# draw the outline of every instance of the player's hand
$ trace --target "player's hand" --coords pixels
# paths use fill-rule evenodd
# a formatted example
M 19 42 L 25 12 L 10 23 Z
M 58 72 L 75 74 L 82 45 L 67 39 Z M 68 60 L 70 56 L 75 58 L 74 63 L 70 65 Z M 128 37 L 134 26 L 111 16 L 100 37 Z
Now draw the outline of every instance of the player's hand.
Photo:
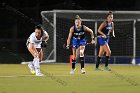
M 107 36 L 105 35 L 103 35 L 103 38 L 107 38 Z
M 66 45 L 66 49 L 69 49 L 69 45 Z
M 47 47 L 47 42 L 43 41 L 42 40 L 41 47 Z
M 111 35 L 113 36 L 114 39 L 115 37 L 115 35 Z
M 36 53 L 34 53 L 34 58 L 35 58 L 39 57 L 39 53 L 34 52 Z
M 96 42 L 93 40 L 92 39 L 91 44 L 94 44 Z
M 111 38 L 113 38 L 114 40 L 115 36 L 116 35 L 111 34 Z

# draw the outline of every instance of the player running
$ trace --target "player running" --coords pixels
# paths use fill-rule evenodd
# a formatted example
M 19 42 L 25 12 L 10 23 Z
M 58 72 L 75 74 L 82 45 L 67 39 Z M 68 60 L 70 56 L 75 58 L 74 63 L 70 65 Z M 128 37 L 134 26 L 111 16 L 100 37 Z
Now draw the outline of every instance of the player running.
M 35 25 L 35 30 L 30 36 L 27 41 L 26 45 L 27 45 L 28 50 L 32 55 L 34 57 L 33 62 L 29 63 L 28 66 L 32 74 L 35 74 L 37 76 L 43 76 L 45 75 L 40 72 L 40 63 L 38 62 L 41 62 L 43 57 L 43 52 L 41 46 L 42 41 L 48 42 L 47 41 L 49 38 L 49 36 L 47 32 L 43 30 L 42 26 L 41 25 L 37 25 L 36 27 Z
M 104 53 L 106 53 L 105 62 L 105 66 L 104 70 L 111 71 L 111 70 L 108 66 L 109 59 L 111 54 L 111 51 L 109 45 L 108 45 L 110 33 L 111 32 L 113 37 L 115 37 L 114 32 L 114 28 L 113 17 L 113 13 L 110 11 L 107 15 L 107 21 L 102 22 L 98 29 L 98 41 L 100 45 L 100 48 L 99 53 L 97 59 L 96 66 L 95 70 L 102 70 L 100 69 L 99 69 L 99 65 L 101 62 L 101 57 L 102 57 Z
M 73 46 L 72 50 L 73 54 L 72 64 L 72 68 L 70 72 L 70 74 L 74 74 L 75 70 L 76 70 L 75 67 L 77 57 L 78 53 L 79 48 L 80 50 L 80 57 L 81 69 L 81 73 L 84 74 L 85 74 L 84 63 L 84 53 L 86 42 L 85 36 L 85 32 L 89 32 L 91 35 L 91 39 L 92 39 L 91 43 L 94 44 L 95 40 L 94 42 L 94 35 L 92 30 L 86 26 L 81 24 L 82 22 L 80 17 L 78 16 L 80 15 L 76 15 L 75 20 L 75 25 L 71 27 L 69 33 L 67 41 L 67 46 L 65 47 L 69 48 L 71 39 L 72 39 L 72 48 Z

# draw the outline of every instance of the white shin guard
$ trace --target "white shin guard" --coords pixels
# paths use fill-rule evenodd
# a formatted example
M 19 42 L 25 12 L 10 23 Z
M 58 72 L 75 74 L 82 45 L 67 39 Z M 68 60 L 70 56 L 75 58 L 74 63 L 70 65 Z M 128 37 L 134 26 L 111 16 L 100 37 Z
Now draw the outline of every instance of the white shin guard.
M 40 67 L 39 58 L 34 58 L 34 60 L 33 61 L 36 73 L 36 74 L 39 73 L 40 73 Z

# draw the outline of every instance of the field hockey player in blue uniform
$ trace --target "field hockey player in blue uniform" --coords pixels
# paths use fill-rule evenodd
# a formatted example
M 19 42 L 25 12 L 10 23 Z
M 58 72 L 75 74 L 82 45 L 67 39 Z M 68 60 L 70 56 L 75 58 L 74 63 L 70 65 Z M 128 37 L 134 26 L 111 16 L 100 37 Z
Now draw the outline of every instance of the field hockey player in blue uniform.
M 91 35 L 91 43 L 94 44 L 94 35 L 92 30 L 86 26 L 81 24 L 82 22 L 80 17 L 78 16 L 80 15 L 76 15 L 75 19 L 75 23 L 74 26 L 71 27 L 69 33 L 67 41 L 67 46 L 65 47 L 69 48 L 71 40 L 72 40 L 72 49 L 73 55 L 72 64 L 72 68 L 70 72 L 70 74 L 74 74 L 75 70 L 76 70 L 75 67 L 77 57 L 78 53 L 78 50 L 80 50 L 80 57 L 81 69 L 81 73 L 84 74 L 85 74 L 84 61 L 84 55 L 85 45 L 87 44 L 85 36 L 85 32 L 89 32 Z
M 111 70 L 108 66 L 109 60 L 111 53 L 111 51 L 109 45 L 108 46 L 109 38 L 109 37 L 111 33 L 113 37 L 115 37 L 114 32 L 114 28 L 113 17 L 113 13 L 110 11 L 107 15 L 107 20 L 103 22 L 102 22 L 98 29 L 98 41 L 100 45 L 100 48 L 97 59 L 96 66 L 95 70 L 102 70 L 100 69 L 99 69 L 99 65 L 101 62 L 102 61 L 101 58 L 104 54 L 105 53 L 106 53 L 105 62 L 105 66 L 104 70 L 108 71 L 112 71 Z

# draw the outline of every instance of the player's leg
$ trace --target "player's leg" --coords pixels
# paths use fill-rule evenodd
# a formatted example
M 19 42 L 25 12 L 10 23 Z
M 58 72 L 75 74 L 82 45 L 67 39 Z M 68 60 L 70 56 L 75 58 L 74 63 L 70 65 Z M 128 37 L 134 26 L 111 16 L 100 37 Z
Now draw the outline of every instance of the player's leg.
M 43 53 L 42 49 L 38 50 L 40 51 L 39 56 L 39 62 L 41 62 L 43 58 Z
M 97 38 L 99 39 L 98 40 L 100 47 L 99 53 L 97 59 L 96 66 L 95 70 L 99 71 L 103 71 L 100 69 L 99 70 L 99 66 L 101 62 L 101 58 L 103 55 L 105 51 L 104 50 L 103 46 L 105 43 L 105 39 L 101 36 Z
M 72 49 L 73 53 L 72 65 L 72 69 L 75 69 L 76 60 L 77 56 L 77 50 L 78 49 L 74 48 Z
M 102 60 L 101 61 L 101 57 L 102 57 L 104 53 L 104 49 L 103 46 L 100 46 L 99 54 L 98 55 L 97 59 L 96 66 L 95 70 L 102 70 L 98 68 L 100 67 L 99 66 Z
M 33 60 L 34 64 L 36 73 L 36 76 L 43 76 L 45 75 L 41 73 L 40 68 L 40 63 L 42 60 L 43 56 L 43 52 L 41 48 L 37 48 L 38 53 L 39 51 L 39 56 L 34 58 L 34 62 Z
M 79 48 L 73 47 L 72 50 L 73 54 L 72 63 L 72 68 L 70 72 L 70 74 L 74 74 L 74 73 L 76 69 L 75 67 L 76 63 L 76 62 L 78 55 Z
M 29 67 L 31 73 L 34 74 L 35 74 L 35 72 L 34 63 L 32 62 L 28 64 L 28 68 Z M 32 48 L 30 48 L 29 46 L 27 47 L 29 52 L 30 52 L 33 57 L 34 57 L 34 50 L 33 52 Z M 34 60 L 33 59 L 33 61 L 34 61 Z
M 80 48 L 80 57 L 81 69 L 81 73 L 84 74 L 85 74 L 84 63 L 84 55 L 85 45 L 81 45 Z
M 36 76 L 42 76 L 44 75 L 40 73 L 40 65 L 39 60 L 41 60 L 42 56 L 41 54 L 43 54 L 42 51 L 42 49 L 40 48 L 36 50 L 40 53 L 38 54 L 40 55 L 36 56 L 33 49 L 29 46 L 27 47 L 29 51 L 32 55 L 34 57 L 33 62 L 28 64 L 28 68 L 29 67 L 32 74 L 35 74 L 36 72 Z
M 76 70 L 75 66 L 76 62 L 77 54 L 78 49 L 76 48 L 72 48 L 73 55 L 72 62 L 72 68 L 70 72 L 70 74 L 74 74 L 75 70 Z
M 111 53 L 111 51 L 109 45 L 106 43 L 103 47 L 106 53 L 105 62 L 105 66 L 104 70 L 106 70 L 110 71 L 111 70 L 108 66 L 109 60 Z
M 80 50 L 80 57 L 81 69 L 81 73 L 84 74 L 85 74 L 84 61 L 84 53 L 85 49 L 86 41 L 87 40 L 83 39 L 79 41 L 80 45 L 79 43 L 80 47 L 79 46 Z
M 77 57 L 78 49 L 79 46 L 78 45 L 77 39 L 73 38 L 72 41 L 72 48 L 73 46 L 72 51 L 73 55 L 72 62 L 72 68 L 70 72 L 70 74 L 74 74 L 75 70 L 76 70 L 75 67 Z

